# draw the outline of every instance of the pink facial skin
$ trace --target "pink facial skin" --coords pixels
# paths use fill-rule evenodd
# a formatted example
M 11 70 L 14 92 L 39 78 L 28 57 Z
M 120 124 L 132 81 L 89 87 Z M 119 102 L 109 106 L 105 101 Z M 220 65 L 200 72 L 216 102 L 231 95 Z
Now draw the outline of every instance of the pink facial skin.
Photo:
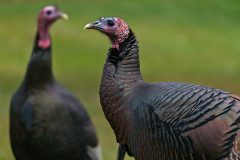
M 38 47 L 42 48 L 43 49 L 49 48 L 51 45 L 51 38 L 49 33 L 49 29 L 51 26 L 57 19 L 62 18 L 67 19 L 67 15 L 59 10 L 56 6 L 46 6 L 48 7 L 44 7 L 40 12 L 38 18 L 38 35 L 39 33 Z

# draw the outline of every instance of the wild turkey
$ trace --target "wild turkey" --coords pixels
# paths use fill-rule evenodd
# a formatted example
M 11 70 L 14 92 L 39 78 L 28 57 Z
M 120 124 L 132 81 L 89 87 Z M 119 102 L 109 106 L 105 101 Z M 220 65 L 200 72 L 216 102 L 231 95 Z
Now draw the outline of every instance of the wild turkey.
M 117 141 L 120 145 L 119 155 L 119 159 L 123 159 L 125 150 L 137 160 L 183 160 L 187 159 L 198 160 L 204 160 L 223 159 L 228 160 L 232 159 L 237 160 L 239 157 L 240 149 L 238 145 L 239 134 L 240 108 L 240 101 L 239 97 L 230 93 L 217 89 L 198 85 L 183 83 L 166 82 L 156 83 L 147 83 L 142 80 L 140 69 L 138 43 L 133 32 L 123 20 L 117 17 L 102 18 L 85 26 L 86 29 L 95 29 L 107 35 L 110 39 L 113 47 L 109 49 L 103 72 L 100 89 L 100 98 L 102 107 L 105 115 L 115 133 Z
M 10 122 L 10 128 L 11 146 L 16 160 L 100 160 L 100 154 L 98 141 L 94 127 L 87 113 L 78 99 L 74 97 L 71 93 L 58 84 L 53 75 L 52 70 L 51 39 L 48 30 L 54 22 L 60 18 L 67 18 L 67 15 L 62 12 L 55 6 L 45 6 L 40 12 L 38 19 L 38 29 L 32 53 L 25 77 L 20 87 L 13 96 L 11 101 Z

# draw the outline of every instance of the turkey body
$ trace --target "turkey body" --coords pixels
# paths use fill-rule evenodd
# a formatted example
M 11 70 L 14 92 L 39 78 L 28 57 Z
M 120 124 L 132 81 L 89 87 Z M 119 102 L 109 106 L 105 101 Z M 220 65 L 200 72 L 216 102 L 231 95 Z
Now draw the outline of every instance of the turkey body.
M 240 106 L 239 97 L 230 93 L 217 89 L 193 84 L 169 82 L 155 83 L 153 84 L 144 82 L 141 76 L 138 51 L 138 45 L 134 35 L 131 31 L 128 37 L 120 46 L 119 49 L 114 48 L 110 48 L 108 53 L 107 60 L 104 66 L 103 74 L 100 89 L 100 98 L 103 110 L 106 117 L 115 133 L 117 141 L 120 145 L 124 147 L 128 154 L 138 160 L 183 160 L 187 159 L 195 160 L 232 159 L 237 160 L 239 152 L 238 142 L 239 136 Z
M 129 130 L 129 136 L 126 140 L 128 145 L 126 145 L 132 155 L 136 155 L 137 159 L 214 159 L 221 159 L 232 152 L 231 148 L 233 147 L 240 126 L 235 122 L 239 121 L 240 101 L 230 94 L 223 91 L 191 84 L 164 82 L 166 83 L 150 84 L 143 83 L 133 87 L 133 90 L 129 94 L 134 96 L 128 99 L 133 102 L 128 107 L 130 111 L 126 117 L 135 117 L 130 121 L 133 121 Z
M 50 25 L 57 20 L 59 16 L 66 16 L 55 6 L 47 6 L 40 12 L 38 20 L 38 28 L 31 57 L 29 62 L 24 80 L 19 88 L 12 97 L 10 109 L 10 137 L 12 150 L 16 159 L 17 160 L 98 160 L 102 158 L 96 133 L 93 125 L 88 114 L 78 99 L 60 85 L 59 85 L 52 72 L 52 57 L 51 40 L 48 31 Z
M 63 160 L 68 159 L 77 160 L 81 159 L 85 160 L 98 159 L 97 157 L 90 157 L 95 155 L 92 155 L 87 152 L 92 148 L 97 148 L 98 144 L 94 129 L 86 111 L 83 108 L 79 101 L 55 82 L 40 88 L 42 89 L 25 91 L 23 87 L 19 89 L 14 96 L 11 105 L 11 141 L 13 150 L 17 160 L 43 160 L 41 159 L 50 160 Z

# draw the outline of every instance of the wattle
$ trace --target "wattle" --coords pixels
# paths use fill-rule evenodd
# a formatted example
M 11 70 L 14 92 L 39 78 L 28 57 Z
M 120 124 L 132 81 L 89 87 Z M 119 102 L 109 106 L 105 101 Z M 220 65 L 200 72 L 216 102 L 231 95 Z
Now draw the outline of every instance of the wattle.
M 38 46 L 43 49 L 49 48 L 51 44 L 51 43 L 50 39 L 43 39 L 38 41 Z

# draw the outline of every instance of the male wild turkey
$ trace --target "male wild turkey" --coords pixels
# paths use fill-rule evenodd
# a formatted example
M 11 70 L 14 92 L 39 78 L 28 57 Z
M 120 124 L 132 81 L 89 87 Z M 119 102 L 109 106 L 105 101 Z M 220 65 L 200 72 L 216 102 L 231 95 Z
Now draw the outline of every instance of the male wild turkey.
M 102 79 L 100 89 L 100 98 L 102 107 L 105 115 L 115 133 L 117 141 L 120 145 L 119 155 L 119 159 L 123 159 L 125 151 L 131 156 L 138 160 L 203 160 L 223 159 L 228 160 L 232 159 L 235 160 L 239 159 L 239 155 L 240 150 L 237 141 L 239 139 L 240 103 L 239 97 L 230 93 L 221 90 L 193 84 L 169 82 L 153 83 L 147 83 L 142 80 L 140 69 L 138 44 L 134 34 L 126 22 L 117 17 L 102 18 L 85 26 L 86 29 L 95 29 L 107 35 L 110 39 L 113 47 L 109 49 L 105 65 L 104 66 Z
M 16 160 L 100 160 L 99 154 L 100 154 L 97 136 L 96 135 L 95 130 L 87 113 L 80 102 L 73 95 L 58 84 L 54 77 L 52 70 L 51 39 L 48 30 L 55 21 L 60 18 L 67 18 L 67 15 L 62 12 L 55 6 L 45 6 L 40 12 L 38 19 L 38 28 L 32 53 L 25 77 L 20 87 L 14 95 L 11 102 L 10 121 L 10 128 L 11 146 Z

